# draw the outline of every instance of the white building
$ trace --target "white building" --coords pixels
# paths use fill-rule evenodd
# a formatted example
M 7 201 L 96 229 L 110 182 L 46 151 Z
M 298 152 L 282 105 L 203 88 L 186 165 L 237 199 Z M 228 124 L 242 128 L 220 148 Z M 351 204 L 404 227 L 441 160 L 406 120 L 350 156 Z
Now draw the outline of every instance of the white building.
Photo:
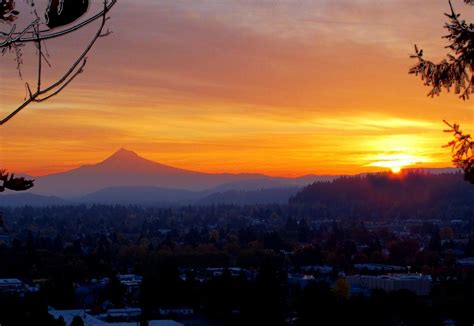
M 121 274 L 117 276 L 119 277 L 118 278 L 122 284 L 127 285 L 140 285 L 142 281 L 142 276 L 133 274 Z
M 18 279 L 12 278 L 6 278 L 4 279 L 0 279 L 0 292 L 20 292 L 27 289 L 26 288 L 26 287 L 22 281 Z
M 77 316 L 81 317 L 83 321 L 85 326 L 136 326 L 138 322 L 124 322 L 110 323 L 100 319 L 88 313 L 87 310 L 78 309 L 72 310 L 59 310 L 51 309 L 47 312 L 56 319 L 62 317 L 67 325 L 70 325 L 74 317 Z M 151 320 L 147 322 L 149 326 L 184 326 L 184 324 L 171 320 Z
M 427 295 L 430 293 L 432 282 L 431 276 L 419 274 L 390 274 L 386 275 L 381 275 L 377 276 L 367 275 L 357 275 L 347 276 L 346 279 L 351 287 L 371 289 L 381 289 L 387 291 L 387 292 L 401 290 L 409 290 L 419 295 Z

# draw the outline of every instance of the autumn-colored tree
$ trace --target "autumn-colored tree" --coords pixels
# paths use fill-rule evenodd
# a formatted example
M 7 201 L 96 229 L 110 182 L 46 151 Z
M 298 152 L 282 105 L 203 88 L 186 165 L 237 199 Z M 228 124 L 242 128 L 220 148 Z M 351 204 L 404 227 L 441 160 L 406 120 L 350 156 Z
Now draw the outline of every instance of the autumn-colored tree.
M 349 298 L 350 294 L 350 286 L 346 280 L 347 279 L 341 278 L 339 278 L 336 282 L 333 291 L 334 291 L 334 295 L 339 299 L 344 300 Z
M 452 88 L 455 94 L 459 94 L 460 98 L 464 100 L 469 100 L 474 91 L 474 24 L 461 19 L 460 14 L 456 12 L 450 0 L 449 0 L 450 12 L 445 14 L 450 20 L 444 25 L 448 31 L 448 35 L 444 36 L 450 43 L 447 47 L 450 51 L 445 59 L 437 63 L 424 59 L 423 49 L 419 49 L 415 44 L 415 54 L 410 57 L 418 60 L 417 64 L 410 69 L 409 73 L 420 76 L 426 86 L 431 87 L 429 96 L 439 95 L 444 88 L 449 92 Z M 455 123 L 451 124 L 445 121 L 449 128 L 444 132 L 453 133 L 454 139 L 445 146 L 452 148 L 452 161 L 455 167 L 463 169 L 466 180 L 474 184 L 474 143 L 469 134 L 464 134 L 460 129 L 459 124 Z M 463 0 L 467 5 L 474 5 L 474 0 Z

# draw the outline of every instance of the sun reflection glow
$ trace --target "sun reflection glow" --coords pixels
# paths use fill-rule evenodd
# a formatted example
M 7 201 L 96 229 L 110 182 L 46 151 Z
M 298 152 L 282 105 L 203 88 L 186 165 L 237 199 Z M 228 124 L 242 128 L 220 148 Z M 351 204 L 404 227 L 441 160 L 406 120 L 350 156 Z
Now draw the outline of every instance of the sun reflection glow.
M 405 167 L 425 162 L 427 161 L 425 158 L 407 154 L 380 154 L 375 157 L 373 162 L 367 165 L 369 166 L 382 167 L 388 168 L 394 173 L 400 173 L 401 169 Z

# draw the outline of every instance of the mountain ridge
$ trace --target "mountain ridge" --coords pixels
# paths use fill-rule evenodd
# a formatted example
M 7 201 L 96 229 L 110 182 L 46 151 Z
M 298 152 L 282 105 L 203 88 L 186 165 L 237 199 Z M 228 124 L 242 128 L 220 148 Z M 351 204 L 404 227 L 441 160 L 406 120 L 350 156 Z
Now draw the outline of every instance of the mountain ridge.
M 59 196 L 63 198 L 70 198 L 79 197 L 109 187 L 138 186 L 151 186 L 162 188 L 182 189 L 192 191 L 200 191 L 209 190 L 222 185 L 229 185 L 227 190 L 234 189 L 232 183 L 250 182 L 248 186 L 244 187 L 245 190 L 252 190 L 260 188 L 257 181 L 252 184 L 251 180 L 261 180 L 278 183 L 279 187 L 294 186 L 302 186 L 312 182 L 320 180 L 333 179 L 338 176 L 319 176 L 315 175 L 303 176 L 295 178 L 275 177 L 257 173 L 243 173 L 239 174 L 223 173 L 210 173 L 200 172 L 178 168 L 152 161 L 142 157 L 130 150 L 121 148 L 110 156 L 95 164 L 84 165 L 67 171 L 36 177 L 35 187 L 30 192 L 37 194 Z
M 119 187 L 154 187 L 164 192 L 166 188 L 170 192 L 177 190 L 200 192 L 205 191 L 209 194 L 226 192 L 235 190 L 242 191 L 254 191 L 266 189 L 302 187 L 315 182 L 330 182 L 342 175 L 319 175 L 313 174 L 296 177 L 277 177 L 256 173 L 242 173 L 238 174 L 224 173 L 210 173 L 194 171 L 175 167 L 159 163 L 142 157 L 136 153 L 125 148 L 121 148 L 98 163 L 84 165 L 65 171 L 32 178 L 36 180 L 33 188 L 26 192 L 46 196 L 54 196 L 66 199 L 77 199 L 89 194 L 109 188 Z M 423 173 L 425 172 L 434 174 L 455 172 L 453 168 L 429 169 L 405 169 L 409 172 L 413 170 Z

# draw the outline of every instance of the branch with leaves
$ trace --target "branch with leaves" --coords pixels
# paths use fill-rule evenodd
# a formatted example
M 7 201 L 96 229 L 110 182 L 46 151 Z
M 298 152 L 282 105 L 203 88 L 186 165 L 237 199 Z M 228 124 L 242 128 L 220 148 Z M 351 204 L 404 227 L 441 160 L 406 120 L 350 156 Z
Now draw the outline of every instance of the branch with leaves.
M 459 168 L 463 169 L 466 181 L 474 184 L 474 142 L 469 134 L 464 134 L 460 129 L 459 124 L 451 124 L 444 120 L 443 120 L 445 124 L 450 128 L 443 131 L 445 132 L 453 134 L 454 139 L 443 147 L 451 147 L 452 151 L 452 161 L 455 166 Z
M 424 59 L 423 50 L 418 48 L 415 44 L 415 54 L 410 57 L 417 59 L 418 63 L 409 70 L 409 73 L 414 74 L 421 77 L 425 85 L 431 87 L 431 91 L 427 94 L 430 96 L 439 95 L 444 87 L 447 91 L 454 89 L 455 94 L 459 94 L 462 99 L 467 100 L 474 91 L 474 78 L 473 74 L 474 66 L 474 24 L 469 24 L 465 21 L 460 19 L 460 14 L 456 13 L 450 0 L 449 3 L 451 12 L 444 14 L 449 18 L 449 22 L 445 24 L 448 34 L 443 37 L 451 42 L 447 47 L 452 52 L 447 54 L 447 58 L 438 63 L 434 63 Z M 474 4 L 474 0 L 464 0 L 469 4 Z
M 427 94 L 430 96 L 439 95 L 444 87 L 448 92 L 453 88 L 455 93 L 463 100 L 468 100 L 474 92 L 474 24 L 465 21 L 460 19 L 460 14 L 456 13 L 450 0 L 449 0 L 450 12 L 445 14 L 449 19 L 449 23 L 444 24 L 449 33 L 443 38 L 449 39 L 450 43 L 447 47 L 452 52 L 447 54 L 447 58 L 436 64 L 423 58 L 423 50 L 415 46 L 415 54 L 410 57 L 417 59 L 418 63 L 408 71 L 410 73 L 421 77 L 425 85 L 431 87 L 431 91 Z M 445 120 L 442 121 L 450 128 L 443 131 L 453 134 L 454 139 L 444 146 L 452 148 L 452 161 L 455 167 L 463 169 L 466 180 L 474 184 L 474 143 L 469 134 L 464 134 L 457 123 L 451 124 Z M 465 4 L 474 5 L 474 0 L 464 0 Z
M 0 170 L 0 192 L 2 192 L 6 189 L 12 190 L 15 191 L 22 191 L 27 190 L 33 187 L 34 183 L 34 180 L 30 180 L 26 179 L 23 177 L 16 177 L 14 176 L 16 175 L 7 173 L 5 170 Z

